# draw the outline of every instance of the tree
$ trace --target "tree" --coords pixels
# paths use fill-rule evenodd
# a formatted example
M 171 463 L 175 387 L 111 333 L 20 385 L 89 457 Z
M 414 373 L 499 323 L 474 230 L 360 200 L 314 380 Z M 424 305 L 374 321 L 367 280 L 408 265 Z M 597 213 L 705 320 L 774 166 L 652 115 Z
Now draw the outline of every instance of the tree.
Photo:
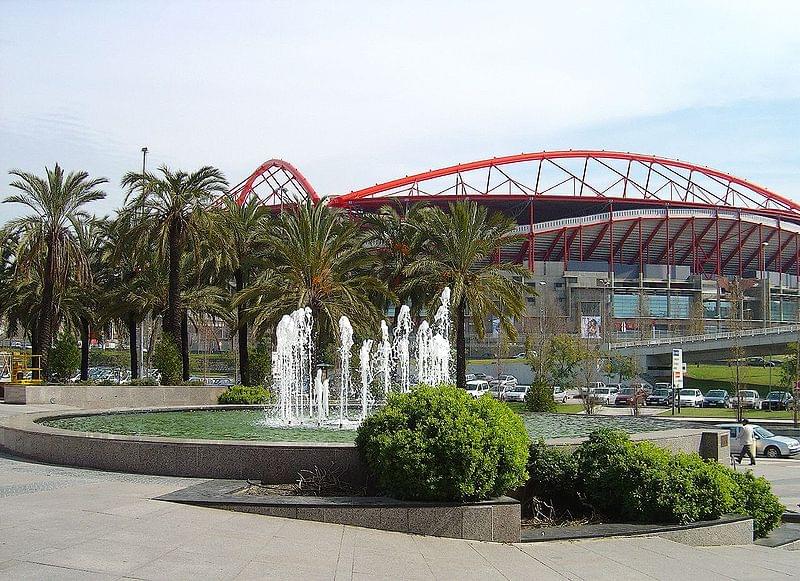
M 788 345 L 787 350 L 788 356 L 781 361 L 779 370 L 781 386 L 790 391 L 793 392 L 800 377 L 798 377 L 798 368 L 800 368 L 800 344 L 796 342 Z
M 617 355 L 612 355 L 607 359 L 606 366 L 606 370 L 608 374 L 616 374 L 618 377 L 618 383 L 634 378 L 640 371 L 637 359 L 631 356 Z
M 232 199 L 226 197 L 220 210 L 213 214 L 211 223 L 212 233 L 211 238 L 221 242 L 216 248 L 218 252 L 208 252 L 207 257 L 213 262 L 220 280 L 220 286 L 229 280 L 233 280 L 235 293 L 241 293 L 249 283 L 258 266 L 256 252 L 268 232 L 268 210 L 256 197 L 251 197 L 245 204 L 239 205 Z M 236 305 L 236 317 L 235 324 L 238 334 L 240 381 L 242 385 L 251 385 L 248 340 L 248 325 L 245 315 L 248 303 L 241 302 Z M 260 385 L 261 381 L 254 384 Z
M 432 304 L 445 287 L 451 287 L 451 311 L 455 314 L 456 370 L 457 386 L 463 388 L 466 384 L 466 359 L 465 336 L 466 317 L 469 312 L 480 339 L 485 337 L 485 322 L 488 316 L 498 316 L 503 332 L 513 339 L 517 334 L 511 318 L 525 314 L 525 295 L 533 291 L 524 281 L 529 274 L 523 266 L 500 262 L 497 258 L 502 248 L 514 244 L 523 238 L 515 233 L 515 223 L 500 213 L 488 214 L 486 209 L 471 201 L 449 204 L 449 212 L 437 207 L 429 207 L 420 212 L 417 227 L 424 236 L 418 254 L 406 269 L 406 287 L 426 290 Z
M 55 342 L 50 354 L 50 369 L 52 377 L 57 379 L 62 383 L 70 380 L 80 363 L 81 357 L 75 338 L 71 333 L 64 333 Z
M 586 415 L 593 415 L 596 406 L 596 403 L 589 390 L 591 385 L 596 379 L 597 373 L 600 366 L 600 351 L 599 346 L 588 341 L 583 343 L 578 340 L 579 350 L 579 355 L 578 368 L 581 378 L 582 385 L 579 386 Z
M 343 216 L 341 212 L 324 204 L 307 202 L 284 212 L 271 226 L 267 235 L 259 247 L 265 270 L 235 298 L 234 306 L 246 305 L 245 316 L 252 321 L 255 334 L 270 332 L 281 316 L 302 307 L 310 307 L 314 319 L 316 347 L 315 357 L 319 356 L 324 345 L 333 342 L 340 316 L 347 315 L 357 335 L 367 336 L 376 331 L 382 313 L 376 305 L 375 297 L 392 297 L 386 285 L 379 277 L 377 258 L 364 243 L 364 235 L 357 225 Z
M 45 168 L 45 178 L 19 170 L 13 170 L 9 173 L 16 178 L 9 186 L 19 192 L 5 198 L 4 202 L 21 204 L 32 210 L 32 214 L 9 221 L 8 227 L 24 232 L 19 248 L 27 249 L 26 255 L 18 255 L 17 267 L 23 270 L 30 268 L 36 269 L 41 285 L 41 296 L 35 328 L 34 353 L 41 355 L 41 365 L 44 375 L 48 374 L 49 352 L 55 329 L 54 324 L 61 295 L 71 278 L 81 280 L 88 271 L 87 261 L 74 232 L 80 223 L 91 218 L 83 206 L 106 197 L 99 187 L 108 181 L 104 178 L 90 178 L 86 171 L 70 172 L 67 176 L 57 163 L 52 170 Z
M 163 331 L 170 336 L 181 354 L 187 348 L 182 340 L 181 326 L 184 320 L 184 308 L 181 301 L 181 289 L 183 285 L 182 260 L 187 247 L 198 253 L 207 230 L 206 226 L 207 210 L 215 194 L 227 192 L 228 184 L 223 174 L 216 168 L 205 166 L 192 173 L 181 171 L 174 172 L 164 165 L 158 169 L 159 174 L 129 172 L 123 177 L 122 185 L 129 190 L 123 215 L 132 224 L 131 233 L 134 240 L 150 245 L 167 265 L 168 281 L 166 307 L 163 319 Z M 183 377 L 188 380 L 186 368 Z
M 730 351 L 730 357 L 733 363 L 734 372 L 733 375 L 735 392 L 737 404 L 737 421 L 741 421 L 743 417 L 742 398 L 740 397 L 741 383 L 741 365 L 744 354 L 744 350 L 741 344 L 742 316 L 743 289 L 741 280 L 737 277 L 728 286 L 728 297 L 730 302 L 729 319 L 730 330 L 733 332 L 732 343 Z
M 574 384 L 574 378 L 577 367 L 581 360 L 584 354 L 583 347 L 579 338 L 573 335 L 563 333 L 553 336 L 548 342 L 547 349 L 548 355 L 546 368 L 550 374 L 555 385 L 559 385 L 565 389 Z

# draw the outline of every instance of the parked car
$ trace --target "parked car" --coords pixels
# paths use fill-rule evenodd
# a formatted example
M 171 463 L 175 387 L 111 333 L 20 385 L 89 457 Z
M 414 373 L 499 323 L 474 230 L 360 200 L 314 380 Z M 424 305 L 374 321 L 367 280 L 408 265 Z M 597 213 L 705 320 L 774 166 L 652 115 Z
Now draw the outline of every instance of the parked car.
M 476 374 L 469 373 L 465 375 L 465 381 L 470 381 L 476 379 Z
M 646 401 L 647 405 L 664 406 L 671 406 L 673 401 L 673 394 L 671 389 L 661 388 L 657 388 L 647 397 Z
M 794 403 L 794 398 L 789 392 L 783 391 L 771 391 L 761 402 L 761 409 L 770 411 L 777 410 L 786 410 L 791 408 Z
M 508 386 L 513 386 L 517 385 L 518 381 L 516 377 L 512 375 L 506 374 L 502 374 L 498 376 L 498 380 L 505 383 Z
M 568 396 L 565 389 L 559 386 L 553 386 L 553 397 L 556 402 L 564 404 L 568 400 Z
M 489 392 L 492 397 L 499 400 L 505 400 L 505 395 L 509 386 L 505 382 L 498 380 L 493 380 L 488 382 L 489 384 Z
M 523 352 L 522 352 L 515 355 L 514 358 L 519 359 L 525 359 L 527 356 L 527 354 Z
M 467 382 L 465 387 L 466 391 L 476 399 L 487 393 L 489 393 L 490 389 L 489 383 L 486 380 L 478 379 Z
M 608 386 L 608 387 L 595 388 L 593 392 L 589 396 L 590 400 L 596 404 L 607 405 L 614 405 L 619 389 L 615 387 Z
M 593 382 L 584 387 L 580 387 L 578 393 L 578 398 L 584 398 L 588 394 L 592 394 L 596 389 L 600 388 L 604 388 L 606 387 L 605 383 L 601 382 Z
M 474 379 L 490 381 L 494 379 L 494 377 L 490 375 L 488 375 L 484 373 L 474 373 Z
M 759 409 L 761 405 L 760 397 L 757 391 L 753 390 L 740 390 L 737 395 L 730 399 L 731 407 L 740 407 L 739 401 L 741 401 L 741 407 L 746 408 Z
M 638 405 L 642 406 L 646 405 L 647 396 L 645 391 L 641 388 L 629 387 L 623 387 L 615 397 L 614 404 L 618 406 L 631 406 L 638 402 Z
M 509 402 L 524 402 L 525 397 L 529 390 L 529 386 L 525 385 L 517 385 L 505 391 L 505 400 Z
M 782 436 L 777 436 L 768 430 L 760 426 L 752 424 L 754 430 L 754 434 L 756 441 L 756 451 L 757 455 L 763 455 L 771 458 L 788 457 L 800 453 L 800 442 L 793 438 Z M 721 424 L 715 427 L 728 429 L 730 434 L 730 451 L 731 455 L 738 454 L 741 450 L 743 444 L 741 438 L 742 430 L 742 426 L 738 424 Z
M 679 407 L 702 407 L 704 401 L 704 397 L 702 393 L 699 389 L 684 388 L 679 391 L 678 398 Z
M 720 407 L 725 408 L 730 407 L 730 396 L 726 390 L 718 389 L 712 389 L 714 390 L 709 390 L 703 398 L 702 407 Z

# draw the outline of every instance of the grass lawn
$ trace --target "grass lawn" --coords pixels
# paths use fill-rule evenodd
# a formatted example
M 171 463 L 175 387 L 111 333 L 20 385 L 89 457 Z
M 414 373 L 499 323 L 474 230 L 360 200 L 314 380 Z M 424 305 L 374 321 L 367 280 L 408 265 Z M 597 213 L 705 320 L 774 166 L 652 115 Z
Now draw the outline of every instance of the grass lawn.
M 684 381 L 684 387 L 701 389 L 704 393 L 711 389 L 724 389 L 733 395 L 734 389 L 734 382 L 736 367 L 723 364 L 687 364 L 687 376 Z M 764 397 L 770 390 L 770 370 L 771 372 L 771 383 L 773 390 L 783 390 L 780 384 L 781 376 L 779 367 L 768 368 L 751 366 L 739 366 L 741 389 L 755 389 Z
M 727 419 L 735 420 L 736 416 L 736 409 L 720 408 L 682 408 L 681 412 L 679 415 L 676 408 L 676 416 L 685 417 L 701 417 Z M 752 419 L 793 419 L 793 411 L 770 411 L 743 409 L 744 417 Z M 671 409 L 667 408 L 666 410 L 658 415 L 665 416 L 671 415 Z

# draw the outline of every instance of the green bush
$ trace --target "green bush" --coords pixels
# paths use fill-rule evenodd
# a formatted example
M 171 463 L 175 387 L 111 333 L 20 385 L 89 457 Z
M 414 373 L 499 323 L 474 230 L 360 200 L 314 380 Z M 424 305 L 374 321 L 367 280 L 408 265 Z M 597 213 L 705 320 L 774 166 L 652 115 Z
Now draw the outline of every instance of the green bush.
M 166 334 L 159 339 L 154 348 L 153 359 L 153 366 L 160 374 L 160 385 L 178 385 L 182 380 L 182 363 L 181 356 L 175 342 L 170 336 Z
M 158 385 L 158 381 L 150 377 L 143 378 L 133 379 L 129 382 L 131 386 L 153 386 Z
M 525 397 L 524 402 L 527 410 L 534 412 L 556 412 L 557 406 L 553 396 L 553 388 L 544 381 L 537 378 L 531 386 Z
M 267 404 L 271 402 L 271 392 L 266 388 L 262 386 L 250 386 L 236 385 L 228 388 L 218 396 L 218 404 L 245 404 L 252 405 Z
M 780 525 L 782 515 L 785 509 L 776 496 L 772 493 L 770 483 L 763 477 L 755 477 L 751 471 L 731 473 L 738 489 L 735 500 L 735 512 L 752 516 L 754 520 L 754 536 L 758 538 L 766 536 L 771 531 Z
M 754 536 L 765 536 L 780 523 L 783 507 L 764 478 L 756 478 L 750 473 L 738 473 L 716 462 L 705 461 L 696 454 L 672 453 L 649 442 L 631 442 L 627 434 L 616 429 L 603 429 L 595 432 L 570 456 L 565 452 L 547 448 L 542 442 L 532 447 L 528 467 L 530 474 L 529 493 L 552 504 L 559 510 L 579 511 L 588 507 L 607 519 L 654 523 L 687 523 L 718 518 L 725 513 L 749 514 L 754 520 Z
M 72 378 L 80 366 L 80 351 L 75 337 L 69 334 L 62 334 L 55 342 L 49 353 L 49 372 L 51 379 L 63 382 Z
M 575 455 L 568 450 L 558 447 L 546 445 L 544 441 L 540 439 L 537 443 L 531 445 L 527 468 L 529 475 L 529 479 L 527 485 L 526 496 L 534 496 L 554 507 L 560 512 L 580 513 L 584 508 L 581 501 L 581 496 L 577 487 L 578 477 L 578 468 Z
M 376 477 L 378 485 L 383 492 L 395 498 L 434 501 L 473 501 L 501 495 L 523 484 L 527 476 L 526 466 L 529 450 L 528 436 L 520 417 L 507 406 L 489 397 L 474 399 L 464 391 L 451 386 L 418 386 L 408 393 L 389 395 L 386 405 L 364 421 L 358 431 L 356 442 L 364 460 Z

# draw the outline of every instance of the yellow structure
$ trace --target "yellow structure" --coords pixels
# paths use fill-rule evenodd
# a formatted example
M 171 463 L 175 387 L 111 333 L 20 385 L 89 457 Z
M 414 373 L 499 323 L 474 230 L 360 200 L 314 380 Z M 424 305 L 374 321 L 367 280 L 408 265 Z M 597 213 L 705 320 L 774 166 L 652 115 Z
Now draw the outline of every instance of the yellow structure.
M 26 385 L 43 384 L 41 377 L 41 356 L 22 351 L 0 351 L 0 383 L 10 383 Z

